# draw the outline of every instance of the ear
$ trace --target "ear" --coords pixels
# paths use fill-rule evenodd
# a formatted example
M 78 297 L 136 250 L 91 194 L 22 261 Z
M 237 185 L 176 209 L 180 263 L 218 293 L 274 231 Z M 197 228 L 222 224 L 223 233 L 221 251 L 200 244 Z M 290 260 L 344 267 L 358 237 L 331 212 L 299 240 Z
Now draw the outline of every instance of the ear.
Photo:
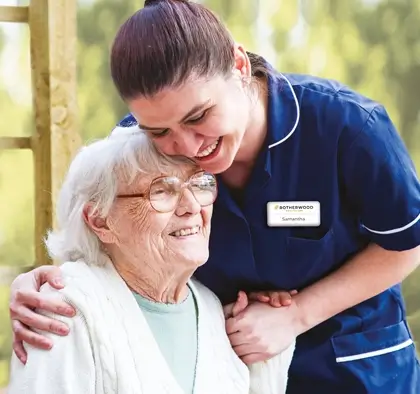
M 241 44 L 236 43 L 234 48 L 234 52 L 235 64 L 233 69 L 233 73 L 243 79 L 247 79 L 251 78 L 252 73 L 250 61 L 245 49 Z
M 86 224 L 96 235 L 102 243 L 106 244 L 115 243 L 116 239 L 114 234 L 108 227 L 106 218 L 103 218 L 100 216 L 98 211 L 92 203 L 87 203 L 83 209 L 83 218 Z

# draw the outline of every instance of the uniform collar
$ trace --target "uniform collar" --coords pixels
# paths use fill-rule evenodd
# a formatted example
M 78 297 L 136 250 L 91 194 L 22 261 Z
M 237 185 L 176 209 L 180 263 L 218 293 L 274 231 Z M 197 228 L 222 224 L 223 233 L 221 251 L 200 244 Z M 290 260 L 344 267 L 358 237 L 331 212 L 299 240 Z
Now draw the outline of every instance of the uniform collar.
M 268 78 L 268 122 L 267 141 L 268 149 L 271 149 L 281 144 L 291 137 L 295 131 L 298 125 L 300 117 L 300 111 L 298 99 L 291 83 L 286 76 L 276 71 L 269 66 L 266 67 L 269 69 Z

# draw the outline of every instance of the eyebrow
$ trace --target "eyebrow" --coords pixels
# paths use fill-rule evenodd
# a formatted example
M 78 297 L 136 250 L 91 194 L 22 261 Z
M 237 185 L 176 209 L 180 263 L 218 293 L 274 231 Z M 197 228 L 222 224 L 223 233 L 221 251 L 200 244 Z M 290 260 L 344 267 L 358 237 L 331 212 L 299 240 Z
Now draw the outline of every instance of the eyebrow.
M 212 99 L 209 99 L 204 102 L 200 104 L 198 104 L 188 111 L 186 115 L 181 119 L 179 123 L 183 123 L 184 122 L 190 117 L 204 108 L 210 104 L 211 100 Z M 165 129 L 164 127 L 151 127 L 138 123 L 138 127 L 146 131 L 148 130 L 151 131 L 156 130 L 154 131 Z

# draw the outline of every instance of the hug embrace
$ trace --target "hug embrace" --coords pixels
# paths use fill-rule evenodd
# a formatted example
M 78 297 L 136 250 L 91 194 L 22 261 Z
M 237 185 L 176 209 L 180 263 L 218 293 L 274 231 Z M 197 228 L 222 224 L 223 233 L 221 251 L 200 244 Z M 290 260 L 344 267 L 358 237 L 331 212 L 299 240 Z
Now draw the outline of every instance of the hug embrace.
M 383 106 L 335 81 L 304 75 L 280 73 L 261 56 L 246 51 L 212 12 L 200 4 L 181 0 L 150 0 L 121 26 L 111 48 L 111 78 L 130 111 L 108 137 L 85 146 L 74 158 L 61 190 L 56 211 L 58 227 L 45 236 L 49 254 L 62 263 L 59 267 L 40 267 L 17 278 L 11 288 L 11 314 L 15 342 L 9 393 L 70 393 L 317 394 L 418 394 L 420 390 L 420 368 L 406 316 L 400 284 L 420 263 L 420 183 L 410 155 Z M 319 201 L 321 222 L 318 227 L 267 226 L 267 208 L 270 202 L 298 202 Z

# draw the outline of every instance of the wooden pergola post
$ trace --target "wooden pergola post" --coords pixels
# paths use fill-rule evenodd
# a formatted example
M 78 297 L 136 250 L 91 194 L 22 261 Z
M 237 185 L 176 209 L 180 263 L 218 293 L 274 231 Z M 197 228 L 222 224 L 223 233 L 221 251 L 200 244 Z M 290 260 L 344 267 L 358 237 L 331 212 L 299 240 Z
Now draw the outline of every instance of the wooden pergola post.
M 76 97 L 76 10 L 77 4 L 76 0 L 31 0 L 28 7 L 0 7 L 0 21 L 28 23 L 30 35 L 30 54 L 34 115 L 34 132 L 31 137 L 0 137 L 0 149 L 31 149 L 33 153 L 35 197 L 35 266 L 52 263 L 45 251 L 43 240 L 47 230 L 53 227 L 53 208 L 58 189 L 72 157 L 80 142 L 76 117 L 77 112 Z

